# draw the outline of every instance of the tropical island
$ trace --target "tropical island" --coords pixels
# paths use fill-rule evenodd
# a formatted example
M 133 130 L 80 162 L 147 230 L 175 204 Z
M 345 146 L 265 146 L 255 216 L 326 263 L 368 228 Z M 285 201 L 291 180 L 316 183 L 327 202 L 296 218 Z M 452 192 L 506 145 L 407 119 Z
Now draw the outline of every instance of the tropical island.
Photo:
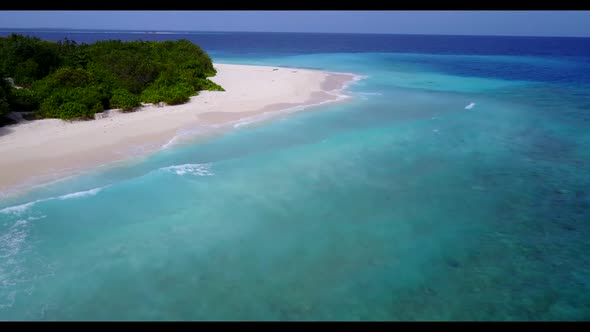
M 5 116 L 12 112 L 28 112 L 30 119 L 57 118 L 65 120 L 78 119 L 94 119 L 94 114 L 110 109 L 133 110 L 145 103 L 165 103 L 169 105 L 183 104 L 203 90 L 224 91 L 221 87 L 207 78 L 217 74 L 210 57 L 200 47 L 185 39 L 174 41 L 138 41 L 122 42 L 118 40 L 101 41 L 90 44 L 80 44 L 67 39 L 56 42 L 45 41 L 37 38 L 13 34 L 5 38 L 0 38 L 0 91 L 0 116 Z
M 14 34 L 0 40 L 0 113 L 5 125 L 0 125 L 0 197 L 16 195 L 40 184 L 47 183 L 113 162 L 144 156 L 179 143 L 268 119 L 312 106 L 346 99 L 341 91 L 358 76 L 346 73 L 333 73 L 308 69 L 214 63 L 200 47 L 187 40 L 155 42 L 137 41 L 101 41 L 91 44 L 79 44 L 73 41 L 50 42 Z

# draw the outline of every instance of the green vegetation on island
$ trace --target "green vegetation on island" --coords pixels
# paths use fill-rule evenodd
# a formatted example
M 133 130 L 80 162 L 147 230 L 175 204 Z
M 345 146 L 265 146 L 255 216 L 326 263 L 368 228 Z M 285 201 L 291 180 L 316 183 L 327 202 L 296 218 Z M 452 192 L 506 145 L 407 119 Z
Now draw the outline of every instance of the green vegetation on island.
M 79 44 L 68 39 L 56 42 L 44 41 L 34 37 L 13 34 L 5 38 L 0 38 L 0 119 L 11 112 L 32 112 L 34 118 L 87 119 L 93 119 L 95 113 L 115 108 L 130 112 L 144 103 L 165 103 L 171 105 L 185 103 L 200 90 L 213 90 L 222 91 L 224 89 L 207 78 L 216 74 L 210 57 L 200 47 L 185 39 L 174 41 L 136 41 L 124 42 L 116 40 L 101 41 L 90 44 Z

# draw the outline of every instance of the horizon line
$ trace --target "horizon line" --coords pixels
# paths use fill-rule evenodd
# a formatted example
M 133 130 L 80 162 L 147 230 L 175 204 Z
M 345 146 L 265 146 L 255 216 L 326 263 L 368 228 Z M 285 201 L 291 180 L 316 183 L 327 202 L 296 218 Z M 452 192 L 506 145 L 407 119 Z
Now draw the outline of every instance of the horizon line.
M 0 27 L 0 30 L 12 30 L 16 31 L 21 30 L 27 30 L 31 31 L 40 30 L 62 30 L 95 31 L 129 32 L 141 32 L 145 33 L 154 32 L 177 33 L 181 32 L 188 33 L 207 33 L 211 32 L 218 33 L 282 33 L 305 34 L 346 34 L 369 35 L 405 35 L 428 36 L 463 36 L 486 37 L 527 37 L 550 38 L 590 38 L 590 36 L 552 35 L 505 35 L 483 34 L 451 34 L 429 33 L 395 33 L 373 32 L 314 32 L 292 31 L 235 31 L 213 30 L 159 30 L 137 29 L 124 29 L 86 28 L 44 28 L 40 27 L 28 28 Z

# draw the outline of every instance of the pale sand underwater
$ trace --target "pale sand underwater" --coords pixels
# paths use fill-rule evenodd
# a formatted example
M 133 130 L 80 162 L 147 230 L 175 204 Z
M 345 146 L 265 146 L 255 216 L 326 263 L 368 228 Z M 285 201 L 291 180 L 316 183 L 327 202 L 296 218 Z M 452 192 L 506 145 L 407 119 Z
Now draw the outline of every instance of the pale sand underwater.
M 209 133 L 216 129 L 238 127 L 244 119 L 255 119 L 284 110 L 342 100 L 344 96 L 337 94 L 358 76 L 351 74 L 289 68 L 220 64 L 215 63 L 217 75 L 210 79 L 223 87 L 226 91 L 202 91 L 185 104 L 169 106 L 146 105 L 136 112 L 124 113 L 113 110 L 105 112 L 105 116 L 91 121 L 68 122 L 57 119 L 47 119 L 22 122 L 12 126 L 4 127 L 0 133 L 0 193 L 6 195 L 11 191 L 18 191 L 34 185 L 52 181 L 84 169 L 134 156 L 134 151 L 144 154 L 158 150 L 170 144 L 180 131 L 207 127 Z

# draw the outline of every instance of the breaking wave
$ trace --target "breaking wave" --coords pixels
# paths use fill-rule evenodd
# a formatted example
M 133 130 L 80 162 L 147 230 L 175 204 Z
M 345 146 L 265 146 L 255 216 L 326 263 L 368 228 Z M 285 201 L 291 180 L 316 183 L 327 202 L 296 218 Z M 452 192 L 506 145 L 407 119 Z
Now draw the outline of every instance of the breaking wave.
M 51 197 L 37 200 L 23 204 L 7 207 L 0 210 L 0 214 L 4 214 L 21 215 L 38 203 L 43 202 L 54 200 L 64 200 L 83 197 L 88 196 L 93 196 L 97 194 L 108 186 L 104 186 L 84 191 L 76 192 L 63 195 L 56 197 Z
M 464 107 L 466 108 L 464 109 L 472 109 L 476 104 L 472 102 Z
M 63 200 L 88 196 L 92 196 L 97 194 L 98 193 L 106 187 L 98 187 L 100 188 L 96 188 L 89 190 L 77 192 L 64 195 L 58 197 L 58 199 Z

